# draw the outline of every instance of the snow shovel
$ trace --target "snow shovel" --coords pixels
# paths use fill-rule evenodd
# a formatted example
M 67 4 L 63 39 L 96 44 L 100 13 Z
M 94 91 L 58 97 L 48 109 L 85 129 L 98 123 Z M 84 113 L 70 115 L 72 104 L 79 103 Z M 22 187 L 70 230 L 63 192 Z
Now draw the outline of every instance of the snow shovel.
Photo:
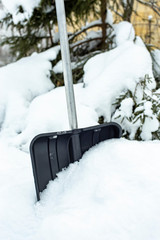
M 121 127 L 116 123 L 107 123 L 91 127 L 84 128 L 78 129 L 75 100 L 73 88 L 72 73 L 71 68 L 70 57 L 65 15 L 64 0 L 55 0 L 60 37 L 61 52 L 62 54 L 63 70 L 64 78 L 66 95 L 69 123 L 71 130 L 67 131 L 41 134 L 35 137 L 32 141 L 30 145 L 30 149 L 33 171 L 34 178 L 37 197 L 38 202 L 40 199 L 40 194 L 46 187 L 50 180 L 54 180 L 59 172 L 63 169 L 69 166 L 69 164 L 79 160 L 85 152 L 95 145 L 102 141 L 113 138 L 121 138 Z

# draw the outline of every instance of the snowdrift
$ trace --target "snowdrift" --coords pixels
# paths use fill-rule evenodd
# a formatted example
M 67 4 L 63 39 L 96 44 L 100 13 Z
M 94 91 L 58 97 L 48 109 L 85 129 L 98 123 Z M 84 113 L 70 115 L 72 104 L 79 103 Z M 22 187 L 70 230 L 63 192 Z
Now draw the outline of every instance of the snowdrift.
M 47 189 L 42 193 L 40 202 L 36 203 L 36 197 L 28 148 L 31 140 L 37 133 L 62 130 L 68 130 L 68 125 L 64 87 L 55 88 L 50 80 L 51 60 L 55 59 L 59 51 L 59 46 L 40 54 L 34 54 L 15 63 L 0 68 L 0 164 L 0 240 L 60 240 L 69 239 L 86 240 L 90 239 L 97 240 L 126 240 L 130 239 L 143 240 L 160 240 L 160 223 L 160 166 L 159 155 L 160 141 L 154 141 L 141 142 L 124 140 L 109 140 L 98 145 L 86 152 L 80 161 L 73 164 L 66 170 L 62 171 L 54 182 L 50 182 Z M 97 124 L 100 116 L 104 116 L 105 121 L 110 121 L 114 108 L 113 103 L 122 90 L 128 90 L 133 91 L 137 83 L 147 74 L 153 79 L 147 86 L 150 90 L 155 89 L 155 82 L 152 71 L 152 63 L 150 55 L 140 39 L 135 37 L 134 32 L 130 25 L 122 24 L 115 27 L 117 32 L 117 47 L 111 51 L 97 55 L 89 60 L 84 67 L 84 82 L 74 86 L 78 113 L 79 127 L 85 127 Z M 132 33 L 121 35 L 120 27 Z

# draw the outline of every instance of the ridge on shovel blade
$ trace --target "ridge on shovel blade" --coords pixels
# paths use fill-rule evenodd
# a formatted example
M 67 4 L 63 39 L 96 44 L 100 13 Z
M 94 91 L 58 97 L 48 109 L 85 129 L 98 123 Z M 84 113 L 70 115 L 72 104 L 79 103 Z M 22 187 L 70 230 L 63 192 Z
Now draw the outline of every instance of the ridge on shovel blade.
M 54 180 L 56 178 L 56 174 L 64 168 L 68 167 L 70 163 L 77 161 L 81 158 L 83 154 L 93 146 L 104 140 L 115 138 L 120 138 L 122 133 L 121 127 L 116 123 L 111 123 L 113 122 L 95 126 L 67 131 L 49 133 L 37 135 L 32 141 L 30 145 L 30 149 L 33 171 L 34 178 L 37 197 L 38 202 L 40 199 L 40 194 L 46 187 L 50 180 Z

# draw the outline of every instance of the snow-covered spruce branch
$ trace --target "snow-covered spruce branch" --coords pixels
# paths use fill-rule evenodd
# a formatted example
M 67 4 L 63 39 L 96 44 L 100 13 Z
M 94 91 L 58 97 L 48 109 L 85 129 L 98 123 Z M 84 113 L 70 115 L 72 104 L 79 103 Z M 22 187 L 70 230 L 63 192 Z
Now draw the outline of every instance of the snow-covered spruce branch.
M 159 123 L 160 119 L 160 95 L 157 91 L 148 89 L 148 85 L 151 80 L 147 74 L 146 76 L 137 83 L 133 91 L 127 90 L 120 94 L 115 103 L 116 109 L 112 117 L 112 120 L 117 122 L 122 125 L 123 131 L 123 136 L 129 139 L 142 140 L 160 139 L 160 132 L 159 134 L 160 127 Z

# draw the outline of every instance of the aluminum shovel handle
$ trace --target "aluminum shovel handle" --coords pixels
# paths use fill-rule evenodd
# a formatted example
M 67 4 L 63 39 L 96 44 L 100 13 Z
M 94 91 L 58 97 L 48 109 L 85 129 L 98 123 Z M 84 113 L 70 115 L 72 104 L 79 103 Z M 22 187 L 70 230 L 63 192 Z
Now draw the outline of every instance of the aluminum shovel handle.
M 67 104 L 68 115 L 70 128 L 73 129 L 79 128 L 78 127 L 77 118 L 76 109 L 74 92 L 73 87 L 73 83 L 71 66 L 70 55 L 69 49 L 68 38 L 66 23 L 66 17 L 65 13 L 64 0 L 55 0 L 58 23 L 60 39 L 61 50 L 63 67 L 63 72 L 65 87 L 66 96 Z

